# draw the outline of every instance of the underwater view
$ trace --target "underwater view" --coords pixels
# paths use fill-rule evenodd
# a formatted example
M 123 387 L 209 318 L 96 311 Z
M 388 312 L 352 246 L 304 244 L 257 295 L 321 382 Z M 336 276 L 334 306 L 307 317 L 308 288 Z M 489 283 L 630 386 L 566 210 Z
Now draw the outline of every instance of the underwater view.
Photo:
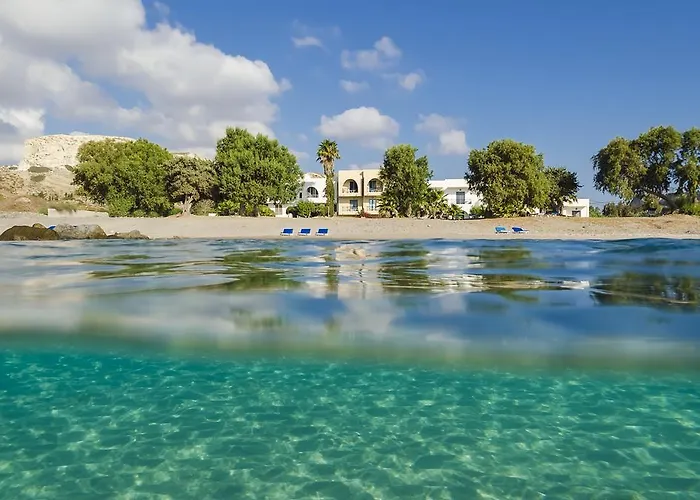
M 449 241 L 338 241 L 318 239 L 281 241 L 199 240 L 21 242 L 0 244 L 0 499 L 102 498 L 203 499 L 700 499 L 700 242 L 676 240 L 576 241 Z

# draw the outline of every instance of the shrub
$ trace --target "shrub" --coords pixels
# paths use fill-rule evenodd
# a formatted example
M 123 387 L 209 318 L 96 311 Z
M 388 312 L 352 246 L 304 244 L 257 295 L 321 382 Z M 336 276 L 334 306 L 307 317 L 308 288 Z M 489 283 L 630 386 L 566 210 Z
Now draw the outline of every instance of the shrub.
M 239 211 L 240 205 L 230 200 L 224 200 L 217 205 L 216 211 L 218 214 L 224 216 L 237 215 Z
M 124 198 L 112 198 L 107 203 L 107 212 L 110 217 L 125 217 L 129 216 L 131 212 L 133 207 L 133 203 L 129 200 Z M 136 215 L 135 211 L 134 213 L 135 217 Z
M 258 215 L 260 216 L 271 217 L 275 217 L 275 213 L 272 209 L 265 205 L 259 206 L 259 210 Z
M 315 203 L 303 200 L 305 201 L 300 201 L 295 205 L 287 209 L 287 213 L 295 217 L 305 218 L 325 216 L 327 212 L 326 204 Z
M 590 217 L 595 218 L 603 217 L 603 213 L 602 212 L 598 207 L 592 206 L 591 206 L 589 210 L 589 213 Z
M 482 205 L 476 205 L 471 208 L 469 215 L 472 217 L 485 217 L 487 216 L 487 212 L 486 208 Z
M 39 174 L 43 173 L 47 173 L 51 171 L 51 169 L 47 167 L 33 166 L 28 169 L 28 172 L 33 173 Z
M 192 211 L 193 215 L 201 215 L 205 216 L 216 211 L 216 207 L 214 201 L 209 199 L 202 199 L 193 204 Z

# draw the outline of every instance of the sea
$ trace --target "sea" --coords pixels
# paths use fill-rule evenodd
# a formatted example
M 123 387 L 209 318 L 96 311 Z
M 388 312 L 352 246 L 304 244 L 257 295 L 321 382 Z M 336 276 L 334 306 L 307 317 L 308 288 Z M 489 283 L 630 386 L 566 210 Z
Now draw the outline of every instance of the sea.
M 312 236 L 278 241 L 206 240 L 16 242 L 0 243 L 0 499 L 634 499 L 700 499 L 700 241 L 641 239 L 618 241 L 449 240 L 341 241 Z

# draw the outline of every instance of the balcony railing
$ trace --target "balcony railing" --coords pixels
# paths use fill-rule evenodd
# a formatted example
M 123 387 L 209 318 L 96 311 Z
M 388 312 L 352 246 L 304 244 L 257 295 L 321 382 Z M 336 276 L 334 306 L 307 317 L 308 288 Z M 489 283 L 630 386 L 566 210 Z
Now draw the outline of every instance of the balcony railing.
M 342 194 L 359 194 L 359 190 L 357 189 L 342 188 L 341 191 Z

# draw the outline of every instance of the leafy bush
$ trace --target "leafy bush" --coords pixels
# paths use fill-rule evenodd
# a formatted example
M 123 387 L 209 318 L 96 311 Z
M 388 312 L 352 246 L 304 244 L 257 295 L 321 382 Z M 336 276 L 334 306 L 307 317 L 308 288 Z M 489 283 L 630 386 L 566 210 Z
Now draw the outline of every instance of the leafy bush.
M 476 205 L 471 208 L 469 215 L 472 217 L 485 217 L 487 216 L 487 212 L 486 208 L 482 205 Z
M 203 199 L 198 201 L 193 205 L 192 210 L 193 215 L 200 215 L 205 216 L 216 211 L 216 207 L 214 201 L 209 199 Z
M 46 173 L 51 171 L 51 169 L 47 167 L 43 167 L 33 166 L 28 169 L 28 172 L 37 174 Z
M 631 206 L 630 204 L 622 202 L 618 203 L 610 202 L 604 205 L 603 211 L 603 215 L 607 217 L 636 217 L 642 215 L 642 211 Z
M 217 213 L 222 216 L 227 216 L 236 215 L 239 213 L 240 205 L 236 203 L 231 200 L 225 200 L 220 202 L 216 208 Z
M 593 206 L 589 208 L 589 213 L 590 217 L 595 218 L 603 217 L 603 213 L 602 212 L 598 207 Z
M 47 177 L 43 174 L 39 174 L 41 175 L 36 175 L 30 176 L 30 181 L 36 183 L 42 182 Z
M 108 214 L 111 217 L 125 217 L 129 216 L 132 212 L 133 207 L 133 203 L 129 199 L 123 198 L 115 198 L 109 199 L 106 205 Z
M 298 202 L 297 204 L 288 208 L 286 212 L 294 217 L 307 218 L 325 216 L 327 212 L 327 208 L 325 204 L 315 203 L 303 200 Z
M 686 199 L 680 205 L 679 209 L 680 213 L 688 215 L 700 216 L 700 202 L 693 202 L 692 200 Z
M 272 209 L 265 205 L 259 207 L 259 211 L 258 214 L 259 216 L 270 217 L 275 217 L 275 213 Z

